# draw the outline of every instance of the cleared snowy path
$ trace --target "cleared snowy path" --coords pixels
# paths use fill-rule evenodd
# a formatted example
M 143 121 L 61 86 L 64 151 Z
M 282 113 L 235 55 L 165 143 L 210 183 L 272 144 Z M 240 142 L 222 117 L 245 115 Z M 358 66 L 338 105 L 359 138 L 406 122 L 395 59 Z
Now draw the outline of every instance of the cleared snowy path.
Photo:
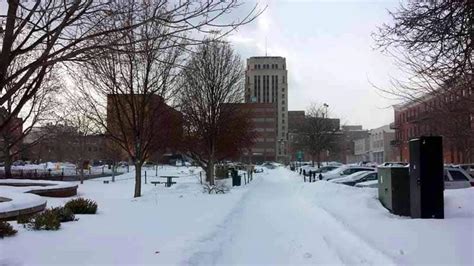
M 390 258 L 358 237 L 335 218 L 322 209 L 309 203 L 300 192 L 303 185 L 300 179 L 291 172 L 285 169 L 276 169 L 258 178 L 250 189 L 235 208 L 213 232 L 192 244 L 191 256 L 184 260 L 183 264 L 199 265 L 226 264 L 285 264 L 289 265 L 302 264 L 367 264 L 388 265 L 394 263 Z

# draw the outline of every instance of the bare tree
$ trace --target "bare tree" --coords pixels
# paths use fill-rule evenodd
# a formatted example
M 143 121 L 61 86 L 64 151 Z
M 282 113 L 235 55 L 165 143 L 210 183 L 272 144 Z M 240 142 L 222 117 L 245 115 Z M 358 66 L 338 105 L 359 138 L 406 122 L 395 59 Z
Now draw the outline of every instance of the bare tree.
M 167 26 L 166 36 L 179 37 L 191 44 L 198 42 L 199 36 L 194 38 L 182 34 L 192 30 L 206 33 L 211 31 L 223 36 L 240 25 L 251 22 L 260 12 L 255 5 L 242 19 L 224 21 L 221 17 L 240 7 L 240 0 L 223 1 L 219 0 L 211 0 L 203 2 L 191 0 L 175 1 L 166 0 L 146 1 L 120 0 L 83 0 L 65 1 L 61 0 L 35 1 L 8 0 L 0 12 L 0 105 L 4 106 L 15 94 L 19 102 L 12 111 L 10 116 L 0 124 L 0 129 L 7 125 L 11 119 L 17 116 L 25 105 L 38 93 L 50 68 L 58 64 L 74 61 L 82 62 L 96 57 L 108 49 L 120 50 L 131 44 L 141 41 L 138 37 L 146 39 L 151 37 L 144 35 L 130 39 L 126 32 L 134 31 L 140 27 L 153 23 Z M 126 23 L 115 23 L 129 16 L 131 12 L 139 17 L 131 19 Z M 24 60 L 20 68 L 11 71 L 11 67 L 20 59 Z
M 310 154 L 312 159 L 313 167 L 316 160 L 318 167 L 320 167 L 321 159 L 321 153 L 334 150 L 336 147 L 336 140 L 337 136 L 336 134 L 339 130 L 339 119 L 332 119 L 328 118 L 327 111 L 325 106 L 320 106 L 316 104 L 312 104 L 308 109 L 304 120 L 301 124 L 296 137 L 296 145 Z
M 474 24 L 473 14 L 474 6 L 473 0 L 451 0 L 411 1 L 402 5 L 395 11 L 390 13 L 393 23 L 382 25 L 374 36 L 379 49 L 393 56 L 398 62 L 400 67 L 409 77 L 408 81 L 394 80 L 392 88 L 383 88 L 385 92 L 406 100 L 418 100 L 420 96 L 440 94 L 451 94 L 459 96 L 465 96 L 461 91 L 465 89 L 472 89 L 474 36 L 473 32 Z M 473 102 L 473 97 L 467 97 Z
M 181 76 L 179 100 L 184 119 L 185 129 L 185 149 L 191 158 L 206 171 L 208 182 L 214 186 L 214 167 L 216 163 L 237 150 L 241 150 L 250 147 L 253 137 L 252 124 L 248 114 L 239 109 L 238 105 L 243 99 L 243 90 L 244 74 L 243 65 L 239 56 L 235 54 L 229 44 L 209 39 L 199 46 L 184 68 Z
M 13 116 L 15 109 L 21 104 L 21 96 L 25 88 L 21 88 L 17 92 L 13 94 L 1 108 L 0 117 L 0 123 L 5 122 L 6 126 L 0 129 L 0 138 L 2 157 L 5 163 L 5 178 L 11 178 L 11 169 L 13 158 L 20 156 L 27 150 L 31 148 L 44 138 L 46 134 L 37 134 L 31 142 L 23 143 L 24 138 L 29 135 L 36 126 L 49 122 L 53 117 L 54 112 L 57 101 L 54 94 L 59 91 L 58 78 L 53 72 L 45 73 L 43 85 L 37 92 L 22 108 L 22 110 L 18 115 Z M 10 83 L 7 86 L 7 90 L 14 84 Z M 20 67 L 18 64 L 14 66 Z
M 474 130 L 468 121 L 474 114 L 473 62 L 474 46 L 474 2 L 470 0 L 444 0 L 418 1 L 410 0 L 403 4 L 394 12 L 390 12 L 393 22 L 382 25 L 374 36 L 379 49 L 395 58 L 399 69 L 408 77 L 404 79 L 392 79 L 391 87 L 376 87 L 387 96 L 410 103 L 421 103 L 423 108 L 423 121 L 417 121 L 420 127 L 427 127 L 431 129 L 430 133 L 442 134 L 451 145 L 462 147 L 463 153 L 467 154 L 474 149 L 474 142 L 470 136 L 474 135 Z M 455 144 L 460 142 L 464 145 Z
M 70 129 L 68 133 L 68 145 L 75 150 L 70 154 L 69 158 L 73 158 L 76 164 L 76 169 L 79 168 L 80 174 L 80 183 L 83 184 L 84 178 L 84 167 L 89 155 L 88 150 L 90 144 L 88 139 L 94 134 L 100 133 L 96 125 L 95 121 L 90 118 L 90 114 L 76 104 L 72 106 L 68 106 L 64 108 L 59 121 L 64 124 L 66 128 Z
M 141 172 L 142 166 L 151 153 L 165 144 L 159 137 L 159 127 L 166 127 L 162 120 L 173 115 L 166 102 L 170 96 L 175 77 L 176 65 L 182 50 L 181 46 L 177 45 L 178 40 L 173 36 L 168 34 L 168 28 L 160 22 L 145 24 L 133 30 L 125 33 L 127 45 L 118 44 L 115 49 L 107 49 L 99 56 L 81 65 L 81 78 L 76 80 L 82 94 L 76 97 L 83 97 L 81 103 L 84 111 L 89 113 L 89 118 L 93 120 L 99 128 L 103 128 L 109 138 L 121 147 L 135 166 L 135 188 L 134 197 L 141 197 Z M 140 20 L 148 14 L 132 12 L 133 7 L 129 7 L 129 12 L 128 16 L 116 21 L 117 24 L 127 24 L 131 21 Z M 150 10 L 141 10 L 147 12 L 154 9 L 154 5 L 149 5 Z

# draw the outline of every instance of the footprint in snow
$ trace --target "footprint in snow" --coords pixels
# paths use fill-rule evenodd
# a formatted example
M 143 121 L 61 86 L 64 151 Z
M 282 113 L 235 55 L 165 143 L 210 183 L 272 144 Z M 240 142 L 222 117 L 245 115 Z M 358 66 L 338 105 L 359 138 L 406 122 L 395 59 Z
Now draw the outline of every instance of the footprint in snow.
M 308 252 L 304 253 L 304 256 L 302 256 L 306 259 L 312 258 L 312 254 Z

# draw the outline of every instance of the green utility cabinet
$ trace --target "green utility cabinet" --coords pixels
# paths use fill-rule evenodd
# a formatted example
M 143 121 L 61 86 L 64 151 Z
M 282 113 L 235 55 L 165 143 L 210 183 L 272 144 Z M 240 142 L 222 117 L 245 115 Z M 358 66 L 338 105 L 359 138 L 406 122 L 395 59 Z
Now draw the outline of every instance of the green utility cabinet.
M 380 167 L 377 169 L 378 173 L 378 188 L 379 199 L 382 205 L 386 208 L 391 212 L 398 215 L 410 216 L 410 184 L 409 167 Z

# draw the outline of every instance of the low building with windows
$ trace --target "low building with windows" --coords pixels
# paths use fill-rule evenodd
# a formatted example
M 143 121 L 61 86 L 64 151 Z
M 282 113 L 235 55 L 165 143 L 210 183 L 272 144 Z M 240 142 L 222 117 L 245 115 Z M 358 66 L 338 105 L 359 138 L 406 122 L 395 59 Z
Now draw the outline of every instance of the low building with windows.
M 398 160 L 408 162 L 409 160 L 409 141 L 420 136 L 439 135 L 443 137 L 443 146 L 444 162 L 456 164 L 463 163 L 470 163 L 474 162 L 474 87 L 466 88 L 457 87 L 453 89 L 445 90 L 421 97 L 414 101 L 407 103 L 394 106 L 394 123 L 391 124 L 391 128 L 395 130 L 395 138 L 392 142 L 392 146 L 396 147 Z

